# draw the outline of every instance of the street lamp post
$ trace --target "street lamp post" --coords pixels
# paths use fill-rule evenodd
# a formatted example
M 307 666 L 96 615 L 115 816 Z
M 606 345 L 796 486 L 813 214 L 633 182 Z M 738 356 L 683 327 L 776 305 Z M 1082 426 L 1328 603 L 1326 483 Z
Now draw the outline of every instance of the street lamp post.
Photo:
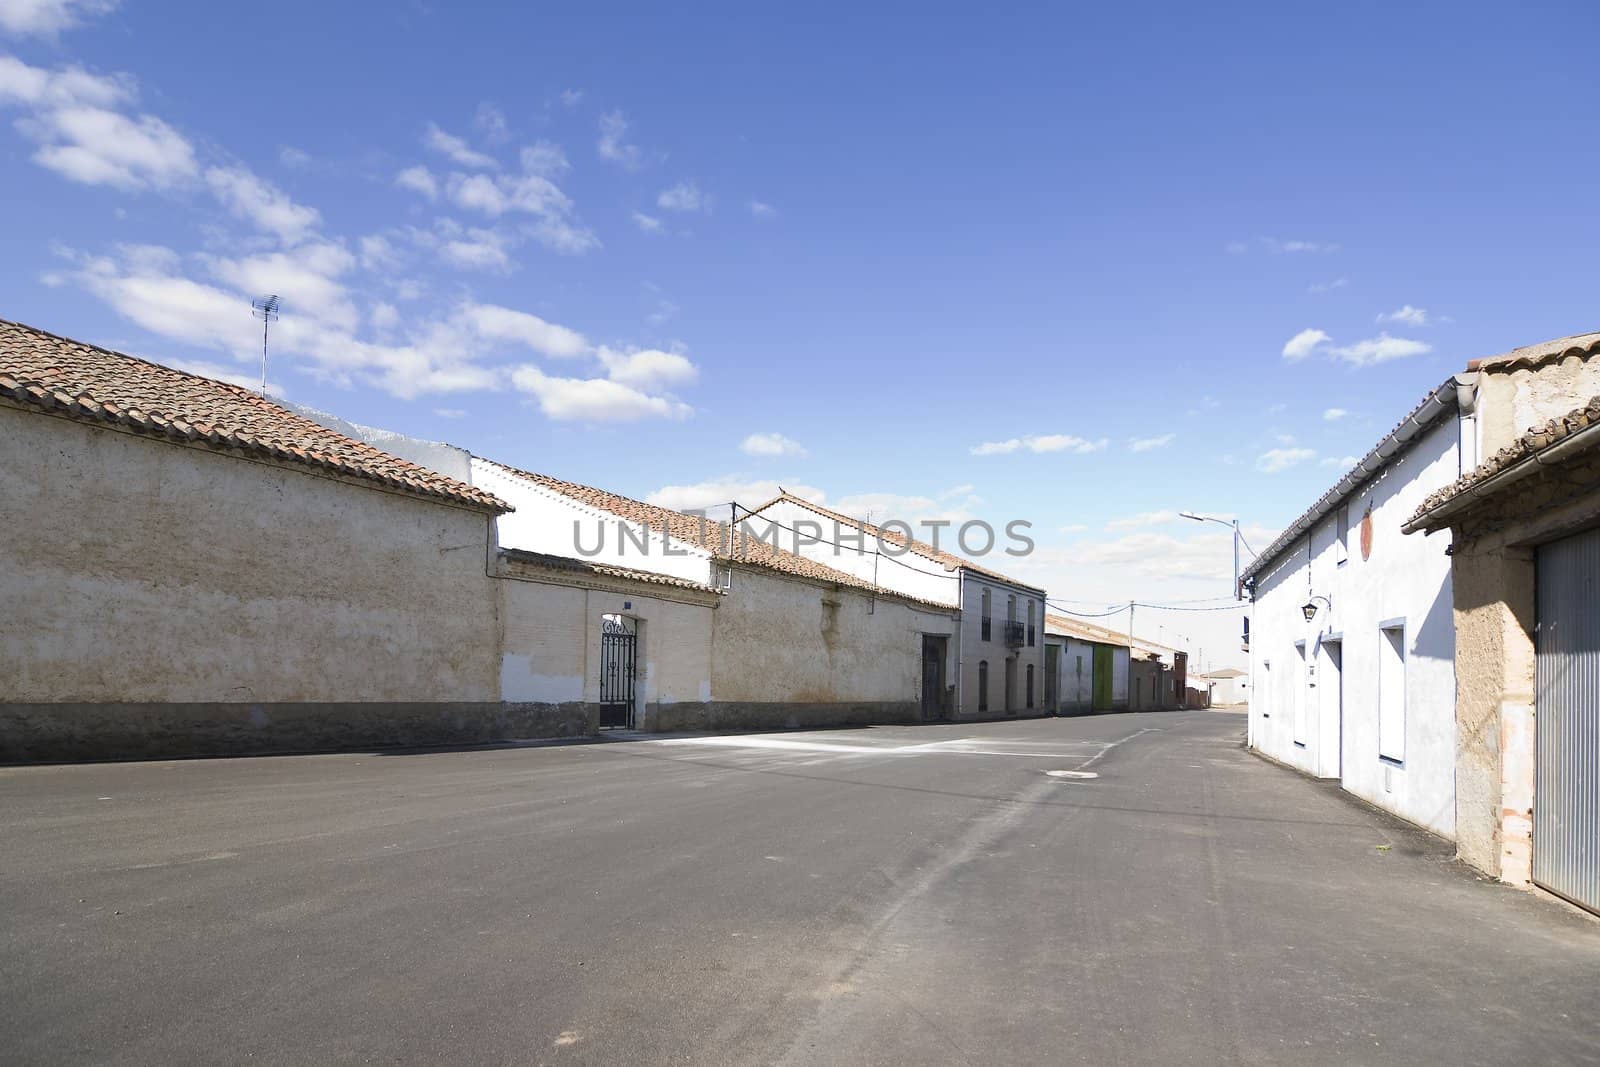
M 1238 518 L 1226 520 L 1217 517 L 1186 511 L 1182 511 L 1181 517 L 1201 522 L 1209 521 L 1230 528 L 1233 535 L 1233 550 L 1234 562 L 1233 593 L 1236 600 L 1243 600 L 1240 590 L 1240 547 L 1242 540 Z

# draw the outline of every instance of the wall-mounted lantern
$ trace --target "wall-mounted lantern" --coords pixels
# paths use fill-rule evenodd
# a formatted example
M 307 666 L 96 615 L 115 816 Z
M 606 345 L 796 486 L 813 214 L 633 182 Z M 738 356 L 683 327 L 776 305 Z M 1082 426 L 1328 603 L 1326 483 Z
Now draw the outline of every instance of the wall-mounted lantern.
M 1328 597 L 1321 595 L 1313 595 L 1302 608 L 1303 616 L 1308 623 L 1314 621 L 1316 615 L 1318 610 L 1317 601 L 1322 601 L 1328 608 L 1331 612 L 1331 601 Z

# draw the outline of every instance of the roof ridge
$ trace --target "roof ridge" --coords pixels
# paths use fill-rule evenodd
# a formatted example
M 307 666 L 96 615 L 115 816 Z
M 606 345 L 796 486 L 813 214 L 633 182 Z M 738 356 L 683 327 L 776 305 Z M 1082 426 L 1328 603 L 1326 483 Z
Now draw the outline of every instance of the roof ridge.
M 880 540 L 886 538 L 931 561 L 951 570 L 966 568 L 991 578 L 1033 591 L 1044 592 L 1042 587 L 1029 584 L 929 544 L 885 529 L 864 519 L 858 519 L 824 505 L 792 494 L 780 488 L 780 494 L 749 513 L 754 515 L 780 501 L 786 500 L 807 508 L 832 519 L 849 523 Z
M 716 527 L 718 536 L 710 543 L 667 531 L 667 535 L 694 545 L 708 552 L 720 562 L 748 564 L 803 578 L 809 578 L 949 611 L 950 606 L 903 593 L 865 580 L 781 547 L 767 540 L 746 533 L 730 523 L 704 515 L 697 515 L 638 500 L 610 490 L 520 468 L 485 457 L 474 457 L 511 473 L 551 488 L 551 484 L 570 487 L 578 493 L 594 493 L 629 506 L 695 524 L 701 529 Z M 579 496 L 579 502 L 629 521 L 651 526 L 650 519 L 628 514 L 597 500 L 588 501 Z M 729 531 L 726 539 L 720 535 L 723 530 Z

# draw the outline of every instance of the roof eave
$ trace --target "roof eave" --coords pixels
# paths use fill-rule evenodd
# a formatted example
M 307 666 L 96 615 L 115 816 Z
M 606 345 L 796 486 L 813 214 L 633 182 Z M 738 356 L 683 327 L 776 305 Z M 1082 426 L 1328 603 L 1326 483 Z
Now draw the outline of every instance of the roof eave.
M 1298 518 L 1268 547 L 1240 571 L 1240 580 L 1254 578 L 1279 558 L 1363 484 L 1404 452 L 1449 413 L 1458 409 L 1458 394 L 1461 387 L 1473 385 L 1475 374 L 1453 375 L 1433 391 L 1397 426 L 1392 430 L 1308 510 Z

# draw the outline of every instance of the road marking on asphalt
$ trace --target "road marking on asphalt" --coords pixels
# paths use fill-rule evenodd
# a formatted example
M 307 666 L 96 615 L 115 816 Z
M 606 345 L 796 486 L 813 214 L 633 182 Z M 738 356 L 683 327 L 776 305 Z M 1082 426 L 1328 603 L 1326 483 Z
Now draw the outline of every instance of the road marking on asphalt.
M 1099 777 L 1098 772 L 1081 771 L 1071 770 L 1048 770 L 1044 772 L 1047 776 L 1062 779 L 1094 779 Z
M 833 755 L 923 756 L 934 755 L 973 755 L 1047 759 L 1082 758 L 1087 750 L 1094 753 L 1091 762 L 1119 742 L 1060 742 L 1049 748 L 1034 750 L 1031 742 L 986 741 L 980 738 L 965 738 L 911 745 L 865 745 L 831 741 L 808 741 L 768 736 L 735 735 L 731 736 L 670 738 L 656 739 L 646 743 L 665 746 L 686 746 L 765 750 L 792 753 L 815 753 Z

